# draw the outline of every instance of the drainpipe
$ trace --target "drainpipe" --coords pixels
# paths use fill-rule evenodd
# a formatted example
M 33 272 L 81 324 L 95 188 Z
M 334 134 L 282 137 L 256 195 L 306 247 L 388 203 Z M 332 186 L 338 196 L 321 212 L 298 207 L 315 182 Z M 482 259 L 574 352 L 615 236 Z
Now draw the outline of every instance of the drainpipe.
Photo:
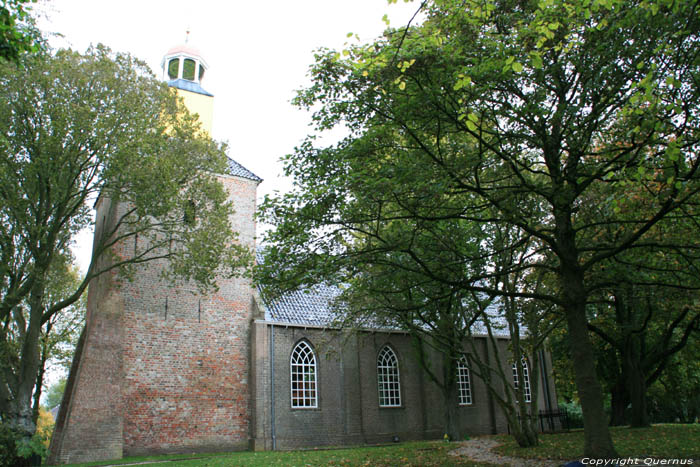
M 542 375 L 544 390 L 545 401 L 548 413 L 552 411 L 552 406 L 547 369 L 545 358 L 546 357 L 545 353 L 542 348 L 540 351 L 540 370 Z
M 274 381 L 275 383 L 274 370 L 274 324 L 270 324 L 270 352 L 269 350 L 270 357 L 270 394 L 271 428 L 272 450 L 276 450 L 276 440 L 275 417 L 275 396 Z
M 490 390 L 487 387 L 487 397 L 491 430 L 491 434 L 497 434 L 498 431 L 493 396 Z M 484 343 L 483 347 L 487 368 L 490 368 L 489 341 L 489 337 L 484 337 Z M 501 364 L 498 361 L 497 364 Z

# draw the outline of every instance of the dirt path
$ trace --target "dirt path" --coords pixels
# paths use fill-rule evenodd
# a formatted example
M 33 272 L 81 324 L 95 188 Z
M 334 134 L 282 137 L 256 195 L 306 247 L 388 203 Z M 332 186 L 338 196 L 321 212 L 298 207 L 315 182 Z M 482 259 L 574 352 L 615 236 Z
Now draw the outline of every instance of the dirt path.
M 448 453 L 455 456 L 464 456 L 476 462 L 481 462 L 502 465 L 508 464 L 512 467 L 537 467 L 541 466 L 550 467 L 557 467 L 563 465 L 565 462 L 545 459 L 541 460 L 515 458 L 501 455 L 491 450 L 500 444 L 494 440 L 489 438 L 476 438 L 462 442 L 460 447 Z

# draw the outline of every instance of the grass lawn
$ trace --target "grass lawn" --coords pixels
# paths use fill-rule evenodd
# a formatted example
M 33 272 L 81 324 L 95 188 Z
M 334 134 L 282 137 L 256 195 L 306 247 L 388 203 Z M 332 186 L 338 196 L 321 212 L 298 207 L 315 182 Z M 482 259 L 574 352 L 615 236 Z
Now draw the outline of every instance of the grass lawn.
M 152 461 L 171 461 L 166 464 L 155 464 L 169 467 L 173 466 L 203 467 L 246 466 L 338 466 L 480 466 L 489 465 L 475 463 L 461 458 L 447 455 L 448 451 L 458 448 L 457 443 L 447 443 L 440 441 L 425 441 L 421 442 L 408 442 L 394 445 L 340 449 L 293 451 L 242 452 L 223 454 L 192 455 L 127 458 L 117 461 L 86 464 L 80 466 L 94 466 L 112 464 L 125 464 Z
M 197 454 L 126 458 L 118 461 L 84 464 L 80 466 L 96 466 L 114 464 L 135 464 L 150 461 L 168 463 L 155 465 L 196 467 L 261 466 L 416 466 L 468 466 L 489 465 L 475 463 L 459 457 L 449 456 L 448 452 L 459 447 L 459 443 L 447 443 L 440 441 L 422 441 L 383 446 L 320 450 L 292 451 L 242 452 L 219 454 Z M 692 458 L 700 460 L 700 425 L 660 424 L 645 429 L 612 428 L 611 432 L 616 447 L 621 457 Z M 582 457 L 583 431 L 577 430 L 566 433 L 540 435 L 540 445 L 533 448 L 519 448 L 511 436 L 500 435 L 493 437 L 503 444 L 495 449 L 502 455 L 521 458 L 569 460 Z
M 691 458 L 700 460 L 700 424 L 658 424 L 648 428 L 637 428 L 615 427 L 611 428 L 611 434 L 616 448 L 621 457 Z M 567 433 L 541 435 L 539 446 L 531 448 L 519 448 L 511 436 L 500 435 L 495 438 L 504 443 L 495 450 L 501 454 L 516 457 L 566 460 L 583 456 L 583 430 L 578 430 Z

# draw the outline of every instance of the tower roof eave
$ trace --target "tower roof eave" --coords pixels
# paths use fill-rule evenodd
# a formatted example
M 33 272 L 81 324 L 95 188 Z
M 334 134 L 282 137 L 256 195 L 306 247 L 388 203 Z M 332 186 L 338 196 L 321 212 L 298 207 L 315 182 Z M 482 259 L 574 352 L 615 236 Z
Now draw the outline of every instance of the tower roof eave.
M 212 97 L 214 95 L 210 93 L 202 88 L 200 84 L 196 82 L 183 79 L 175 79 L 167 81 L 168 86 L 187 91 Z

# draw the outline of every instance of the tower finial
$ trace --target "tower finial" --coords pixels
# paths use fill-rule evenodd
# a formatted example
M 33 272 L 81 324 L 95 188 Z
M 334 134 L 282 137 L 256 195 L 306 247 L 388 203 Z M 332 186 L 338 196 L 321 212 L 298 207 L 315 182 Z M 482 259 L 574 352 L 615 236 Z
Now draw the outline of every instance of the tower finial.
M 188 43 L 190 31 L 190 27 L 188 26 L 186 30 L 186 36 L 185 43 Z

